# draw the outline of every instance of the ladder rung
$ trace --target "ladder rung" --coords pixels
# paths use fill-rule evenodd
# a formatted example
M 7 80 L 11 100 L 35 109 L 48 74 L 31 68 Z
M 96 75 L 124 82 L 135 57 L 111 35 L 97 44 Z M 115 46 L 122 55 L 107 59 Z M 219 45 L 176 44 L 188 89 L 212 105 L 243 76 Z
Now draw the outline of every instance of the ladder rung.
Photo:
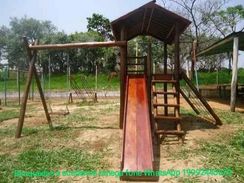
M 142 63 L 127 63 L 127 65 L 131 66 L 135 65 L 139 65 L 144 66 L 146 64 Z
M 173 135 L 185 135 L 185 132 L 184 131 L 170 130 L 164 131 L 166 130 L 157 130 L 156 133 L 159 134 Z
M 161 94 L 172 95 L 176 95 L 178 93 L 174 92 L 168 92 L 157 90 L 152 92 L 155 94 Z
M 156 106 L 170 107 L 177 107 L 177 108 L 181 106 L 177 104 L 168 104 L 158 103 L 154 102 L 153 105 L 153 106 L 158 107 Z
M 144 72 L 144 70 L 129 70 L 126 72 Z
M 182 119 L 180 117 L 172 116 L 157 115 L 156 115 L 154 118 L 156 119 L 154 120 L 160 120 L 167 121 L 165 120 L 174 121 L 179 121 Z
M 178 81 L 174 80 L 152 80 L 152 83 L 176 83 Z
M 172 80 L 173 79 L 173 75 L 171 74 L 153 74 L 152 77 L 154 80 Z

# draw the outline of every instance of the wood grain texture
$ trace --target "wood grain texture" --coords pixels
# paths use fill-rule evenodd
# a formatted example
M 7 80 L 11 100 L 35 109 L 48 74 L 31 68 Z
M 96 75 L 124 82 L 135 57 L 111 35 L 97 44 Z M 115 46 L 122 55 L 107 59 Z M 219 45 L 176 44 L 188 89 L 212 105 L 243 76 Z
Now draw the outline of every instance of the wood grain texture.
M 128 94 L 125 117 L 125 121 L 126 125 L 125 124 L 124 139 L 123 160 L 122 171 L 136 171 L 153 170 L 153 154 L 150 121 L 148 103 L 147 93 L 146 82 L 144 75 L 142 75 L 138 77 L 129 76 L 128 83 Z

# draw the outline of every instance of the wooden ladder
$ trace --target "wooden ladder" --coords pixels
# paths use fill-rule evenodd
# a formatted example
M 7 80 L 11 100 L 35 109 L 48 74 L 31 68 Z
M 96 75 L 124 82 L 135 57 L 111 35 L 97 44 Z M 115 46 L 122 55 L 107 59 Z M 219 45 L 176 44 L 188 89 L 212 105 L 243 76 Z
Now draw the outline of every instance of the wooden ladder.
M 181 129 L 180 105 L 179 81 L 175 80 L 173 75 L 171 74 L 154 74 L 152 77 L 152 92 L 153 98 L 152 102 L 153 110 L 153 115 L 155 123 L 155 130 L 158 137 L 162 140 L 168 135 L 172 135 L 176 136 L 183 141 L 183 137 L 185 136 L 185 132 Z M 174 123 L 173 125 L 173 129 L 169 129 L 165 128 L 163 124 L 165 123 Z M 171 83 L 172 87 L 172 90 L 169 90 L 168 87 Z M 173 96 L 173 98 L 169 101 L 168 102 L 169 96 Z M 171 127 L 172 128 L 172 124 Z

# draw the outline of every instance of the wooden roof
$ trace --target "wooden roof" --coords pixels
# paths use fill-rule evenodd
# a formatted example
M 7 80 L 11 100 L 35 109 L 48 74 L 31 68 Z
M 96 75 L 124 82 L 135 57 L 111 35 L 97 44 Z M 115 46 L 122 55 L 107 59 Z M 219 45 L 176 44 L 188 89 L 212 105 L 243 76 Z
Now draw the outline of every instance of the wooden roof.
M 203 56 L 207 56 L 217 54 L 231 52 L 233 51 L 233 41 L 234 37 L 238 37 L 239 39 L 239 50 L 240 50 L 244 51 L 244 32 L 235 32 L 230 34 L 224 38 L 216 42 L 210 46 L 205 49 L 201 51 L 197 54 L 198 57 Z
M 148 3 L 111 22 L 112 30 L 116 41 L 121 40 L 120 33 L 123 28 L 125 29 L 125 40 L 129 40 L 139 35 L 149 35 L 169 44 L 173 42 L 175 34 L 175 26 L 178 22 L 180 34 L 187 28 L 191 22 L 188 20 L 156 4 L 156 1 L 152 1 Z

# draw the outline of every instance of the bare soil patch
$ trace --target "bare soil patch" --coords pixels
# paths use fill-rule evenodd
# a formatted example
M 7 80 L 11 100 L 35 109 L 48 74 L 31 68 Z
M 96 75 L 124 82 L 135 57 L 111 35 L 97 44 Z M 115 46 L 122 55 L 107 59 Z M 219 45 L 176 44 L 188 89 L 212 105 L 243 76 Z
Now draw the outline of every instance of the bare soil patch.
M 119 129 L 119 100 L 101 100 L 94 105 L 89 103 L 88 105 L 76 103 L 68 106 L 71 115 L 80 115 L 95 117 L 92 121 L 86 120 L 78 122 L 69 122 L 63 123 L 62 120 L 68 120 L 64 117 L 54 117 L 54 125 L 58 127 L 62 126 L 65 130 L 45 132 L 49 135 L 48 138 L 53 138 L 52 142 L 56 143 L 57 147 L 63 146 L 88 149 L 92 151 L 104 151 L 108 155 L 103 159 L 109 164 L 109 169 L 119 171 L 120 169 L 120 165 L 122 137 L 122 130 Z M 240 128 L 240 125 L 229 125 L 225 124 L 217 128 L 210 124 L 208 124 L 195 116 L 185 116 L 182 121 L 183 127 L 187 129 L 187 133 L 184 146 L 176 139 L 166 138 L 157 151 L 155 159 L 159 162 L 159 170 L 177 169 L 181 170 L 187 168 L 201 168 L 202 165 L 200 157 L 194 157 L 183 160 L 178 160 L 173 158 L 175 153 L 182 151 L 183 148 L 191 149 L 195 149 L 199 147 L 198 140 L 213 141 L 222 134 L 231 134 Z M 42 128 L 48 127 L 42 107 L 40 102 L 31 102 L 31 107 L 29 111 L 27 108 L 27 115 L 25 119 L 24 128 L 35 128 L 38 132 L 38 128 Z M 78 182 L 105 182 L 110 181 L 116 182 L 120 179 L 113 177 L 95 177 L 97 178 L 68 179 L 69 181 L 74 180 Z M 8 146 L 7 150 L 14 152 L 15 147 L 17 142 L 15 138 L 9 137 L 4 139 L 0 139 L 0 145 Z M 0 131 L 9 128 L 15 128 L 19 118 L 14 118 L 16 119 L 7 120 L 0 123 Z M 228 111 L 229 107 L 227 102 L 212 100 L 208 103 L 214 108 Z M 53 111 L 58 111 L 65 110 L 66 105 L 64 100 L 56 100 L 51 102 Z M 159 182 L 179 182 L 179 178 L 171 177 L 160 177 Z M 181 106 L 186 109 L 191 110 L 190 106 L 186 103 L 184 99 L 181 99 Z M 223 179 L 214 177 L 210 180 L 205 178 L 200 178 L 204 181 L 220 181 Z M 238 106 L 237 111 L 244 112 L 244 104 Z M 53 143 L 47 143 L 43 146 L 51 148 L 55 148 Z M 31 138 L 31 135 L 35 136 L 37 134 L 29 134 L 28 136 L 22 138 Z M 64 180 L 63 176 L 60 180 Z M 23 142 L 25 140 L 19 140 Z

